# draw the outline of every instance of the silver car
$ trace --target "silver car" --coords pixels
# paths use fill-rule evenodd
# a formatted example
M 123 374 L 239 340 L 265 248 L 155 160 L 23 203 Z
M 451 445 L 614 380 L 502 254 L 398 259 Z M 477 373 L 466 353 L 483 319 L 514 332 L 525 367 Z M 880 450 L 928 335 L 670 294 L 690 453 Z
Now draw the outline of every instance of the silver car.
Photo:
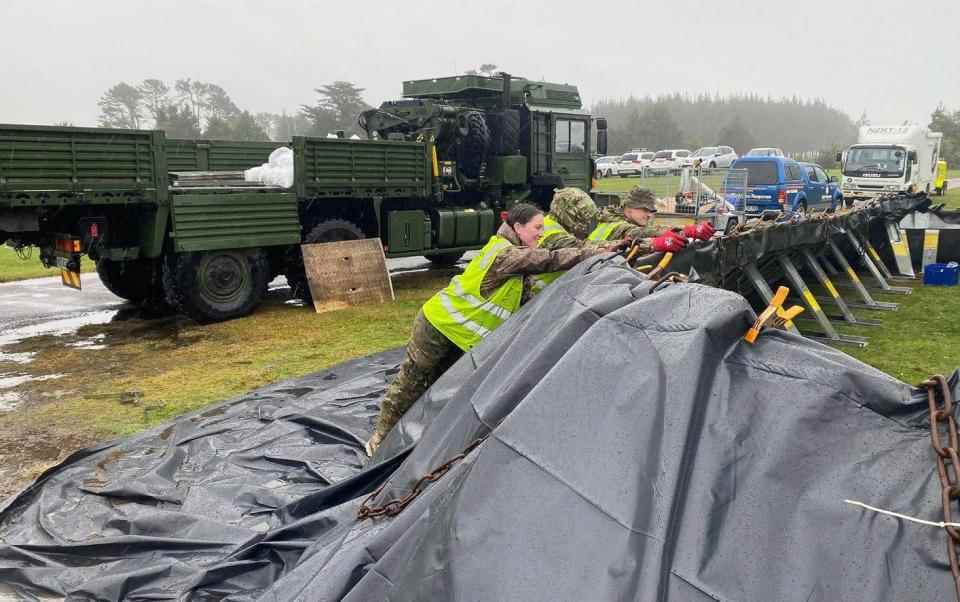
M 773 147 L 757 147 L 749 150 L 745 156 L 754 157 L 784 157 L 785 155 L 782 149 Z
M 684 166 L 689 167 L 694 166 L 699 159 L 701 168 L 729 168 L 733 161 L 737 160 L 738 156 L 733 147 L 725 146 L 713 146 L 709 147 L 703 147 L 697 150 L 689 157 L 685 159 Z

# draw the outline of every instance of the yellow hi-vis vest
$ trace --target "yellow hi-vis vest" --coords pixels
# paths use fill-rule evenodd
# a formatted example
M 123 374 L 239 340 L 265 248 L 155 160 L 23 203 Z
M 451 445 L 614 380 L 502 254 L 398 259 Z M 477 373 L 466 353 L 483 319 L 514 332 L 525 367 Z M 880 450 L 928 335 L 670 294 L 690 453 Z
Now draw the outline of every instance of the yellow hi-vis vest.
M 588 240 L 598 242 L 607 241 L 616 229 L 623 224 L 628 222 L 622 221 L 614 221 L 612 222 L 601 222 L 591 233 L 588 237 Z
M 487 272 L 499 254 L 513 245 L 507 239 L 494 235 L 468 265 L 463 273 L 454 277 L 448 286 L 431 297 L 423 306 L 423 312 L 428 321 L 451 341 L 464 351 L 468 351 L 498 327 L 520 307 L 523 289 L 523 276 L 511 277 L 487 298 L 481 296 L 480 288 Z
M 535 295 L 541 291 L 548 285 L 561 277 L 566 272 L 562 271 L 551 272 L 534 275 L 530 277 L 531 289 L 531 294 Z M 538 241 L 538 246 L 543 248 L 543 244 L 549 237 L 567 232 L 564 227 L 560 225 L 552 215 L 548 214 L 544 220 L 544 230 Z

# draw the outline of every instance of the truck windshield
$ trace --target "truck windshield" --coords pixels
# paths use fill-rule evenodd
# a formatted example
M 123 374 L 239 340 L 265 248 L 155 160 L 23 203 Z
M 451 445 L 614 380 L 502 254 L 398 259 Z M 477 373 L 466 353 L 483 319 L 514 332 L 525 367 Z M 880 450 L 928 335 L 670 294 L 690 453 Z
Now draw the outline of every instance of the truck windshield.
M 884 147 L 860 147 L 850 149 L 847 153 L 843 173 L 850 175 L 862 175 L 875 174 L 887 177 L 903 175 L 906 152 L 902 148 Z

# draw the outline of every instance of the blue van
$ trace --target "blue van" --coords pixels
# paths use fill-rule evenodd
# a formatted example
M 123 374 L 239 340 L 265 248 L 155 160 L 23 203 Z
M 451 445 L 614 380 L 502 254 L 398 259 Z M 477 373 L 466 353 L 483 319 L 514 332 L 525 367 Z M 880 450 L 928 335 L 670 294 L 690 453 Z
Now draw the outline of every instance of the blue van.
M 828 176 L 823 168 L 813 163 L 800 163 L 804 184 L 804 192 L 802 201 L 808 209 L 826 209 L 835 208 L 842 203 L 842 193 L 836 177 Z
M 769 210 L 789 212 L 803 207 L 805 200 L 805 185 L 800 164 L 791 159 L 783 157 L 741 157 L 731 164 L 731 170 L 747 170 L 747 189 L 743 195 L 737 195 L 736 210 L 743 210 L 741 198 L 745 197 L 746 204 L 745 213 L 755 216 Z M 728 174 L 726 193 L 741 193 L 733 183 L 736 179 L 733 174 Z

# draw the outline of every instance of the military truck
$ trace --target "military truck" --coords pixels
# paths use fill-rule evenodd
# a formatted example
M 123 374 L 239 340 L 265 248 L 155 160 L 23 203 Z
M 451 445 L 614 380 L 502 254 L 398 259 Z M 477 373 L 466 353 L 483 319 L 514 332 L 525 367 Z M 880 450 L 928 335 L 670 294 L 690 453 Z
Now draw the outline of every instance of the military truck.
M 136 303 L 167 304 L 203 323 L 247 315 L 261 302 L 270 279 L 284 273 L 296 297 L 309 298 L 299 244 L 380 237 L 388 257 L 423 255 L 438 265 L 452 265 L 465 251 L 481 247 L 499 225 L 501 213 L 520 200 L 547 204 L 555 186 L 572 185 L 589 189 L 592 173 L 591 134 L 596 129 L 598 153 L 606 152 L 606 123 L 583 112 L 577 87 L 504 77 L 463 76 L 404 82 L 404 100 L 388 102 L 360 116 L 370 139 L 296 137 L 288 143 L 167 140 L 161 131 L 151 131 L 0 125 L 0 241 L 16 247 L 38 246 L 43 264 L 61 267 L 64 284 L 79 287 L 81 256 L 95 260 L 100 277 L 112 293 Z M 294 150 L 294 185 L 288 190 L 244 181 L 240 170 L 264 163 L 270 151 L 285 144 Z

